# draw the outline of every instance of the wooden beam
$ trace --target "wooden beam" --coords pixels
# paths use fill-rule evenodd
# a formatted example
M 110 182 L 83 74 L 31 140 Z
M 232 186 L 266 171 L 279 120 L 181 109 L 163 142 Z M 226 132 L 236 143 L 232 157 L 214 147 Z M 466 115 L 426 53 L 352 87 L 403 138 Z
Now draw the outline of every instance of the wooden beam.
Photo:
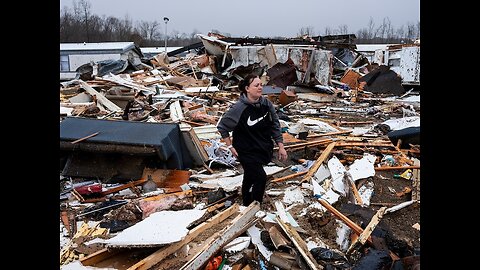
M 365 142 L 339 142 L 338 144 L 337 142 L 337 147 L 343 147 L 354 146 L 373 147 L 386 147 L 395 148 L 395 146 L 393 144 L 389 143 L 383 143 Z
M 123 250 L 121 249 L 112 249 L 110 250 L 106 248 L 104 248 L 100 250 L 80 259 L 80 263 L 85 266 L 92 266 L 113 256 Z
M 403 156 L 403 161 L 407 163 L 407 164 L 412 166 L 413 165 L 414 165 L 412 160 L 409 159 L 406 155 L 406 154 L 401 151 L 399 147 L 401 145 L 402 141 L 400 138 L 397 142 L 397 145 L 394 145 L 395 148 L 401 156 L 402 158 Z M 393 143 L 392 144 L 393 146 Z
M 98 102 L 104 106 L 108 109 L 112 111 L 118 112 L 122 112 L 123 111 L 121 108 L 101 94 L 85 82 L 81 80 L 73 80 L 76 82 L 80 83 L 81 87 L 89 94 L 96 97 Z
M 363 202 L 361 198 L 357 188 L 354 182 L 354 181 L 351 180 L 351 178 L 350 176 L 348 180 L 347 180 L 350 184 L 352 190 L 356 201 L 356 204 L 361 205 L 363 205 Z
M 310 168 L 308 171 L 309 172 L 305 175 L 301 181 L 301 183 L 309 181 L 311 178 L 317 171 L 321 165 L 327 158 L 335 146 L 337 142 L 331 142 L 326 148 L 315 162 Z
M 300 147 L 309 146 L 325 144 L 332 142 L 332 139 L 326 139 L 322 140 L 314 141 L 303 143 L 301 143 L 289 145 L 284 146 L 285 149 Z M 274 150 L 278 150 L 278 147 L 274 147 Z
M 181 241 L 173 243 L 167 246 L 162 248 L 128 268 L 127 270 L 145 270 L 150 268 L 171 254 L 172 254 L 191 241 L 201 233 L 215 225 L 221 222 L 239 210 L 239 204 L 233 204 L 232 206 L 214 216 L 198 226 L 188 232 L 188 233 Z
M 341 220 L 349 227 L 358 235 L 362 235 L 363 229 L 358 225 L 340 212 L 326 201 L 322 199 L 318 199 L 321 205 L 328 209 L 334 216 Z M 399 258 L 397 255 L 390 251 L 390 257 L 394 260 L 398 260 Z M 373 245 L 373 242 L 371 236 L 368 236 L 366 240 L 370 245 Z
M 99 134 L 99 132 L 95 132 L 95 133 L 89 135 L 76 140 L 71 142 L 71 144 L 74 144 L 82 141 L 95 136 Z
M 367 240 L 368 239 L 378 223 L 379 223 L 383 216 L 387 207 L 381 207 L 373 217 L 367 226 L 357 239 L 353 242 L 347 250 L 346 254 L 349 254 L 356 249 L 359 248 L 364 245 Z
M 373 168 L 375 169 L 375 171 L 393 170 L 413 169 L 420 169 L 420 165 L 415 165 L 411 166 L 391 166 L 377 167 Z
M 145 183 L 148 180 L 146 179 L 141 179 L 136 181 L 135 181 L 125 184 L 122 185 L 114 188 L 109 189 L 103 192 L 102 191 L 102 196 L 104 196 L 113 193 L 129 188 Z
M 282 177 L 278 178 L 274 178 L 271 182 L 277 182 L 284 181 L 290 179 L 307 174 L 309 172 L 307 171 L 302 171 L 304 172 L 300 172 L 292 174 Z
M 310 269 L 315 270 L 320 269 L 320 270 L 324 269 L 324 267 L 318 264 L 308 249 L 307 245 L 304 241 L 291 225 L 288 224 L 283 222 L 277 215 L 275 219 L 282 229 L 287 235 L 293 243 L 300 253 L 305 260 Z
M 334 216 L 342 221 L 349 227 L 358 235 L 360 235 L 363 231 L 363 229 L 358 225 L 340 212 L 326 201 L 327 200 L 319 199 L 318 200 L 323 207 L 327 208 Z M 368 240 L 369 244 L 373 244 L 373 243 L 370 236 L 367 240 Z
M 223 229 L 212 236 L 211 240 L 204 243 L 204 248 L 197 253 L 184 265 L 179 270 L 195 270 L 199 269 L 220 249 L 238 235 L 248 229 L 250 224 L 252 220 L 259 220 L 255 219 L 255 215 L 260 209 L 260 202 L 254 201 L 245 209 L 234 219 L 230 222 L 228 226 Z
M 327 136 L 340 135 L 352 133 L 352 131 L 340 131 L 338 132 L 333 132 L 321 134 L 315 134 L 309 135 L 308 134 L 307 139 L 310 138 L 315 138 Z

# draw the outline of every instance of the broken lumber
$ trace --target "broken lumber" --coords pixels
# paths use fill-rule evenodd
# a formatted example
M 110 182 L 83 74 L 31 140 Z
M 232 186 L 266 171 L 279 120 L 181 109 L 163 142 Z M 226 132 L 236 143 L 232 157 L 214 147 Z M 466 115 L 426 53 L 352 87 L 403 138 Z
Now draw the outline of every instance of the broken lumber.
M 364 230 L 358 225 L 340 212 L 326 201 L 322 199 L 319 198 L 318 200 L 322 206 L 326 208 L 337 218 L 341 220 L 349 227 L 358 235 L 362 235 L 361 234 Z M 389 251 L 391 259 L 394 260 L 398 260 L 399 258 L 397 255 L 390 251 Z M 368 236 L 366 240 L 370 245 L 373 245 L 373 242 L 371 236 Z
M 290 239 L 298 250 L 306 262 L 309 267 L 313 270 L 320 269 L 320 270 L 324 269 L 324 267 L 318 264 L 310 252 L 305 242 L 304 241 L 291 225 L 285 223 L 279 218 L 280 217 L 276 215 L 275 220 L 280 226 Z
M 309 135 L 308 134 L 307 139 L 310 138 L 324 137 L 327 136 L 340 135 L 352 133 L 352 131 L 340 131 L 338 132 L 334 132 L 319 134 L 315 134 Z
M 260 202 L 254 201 L 243 211 L 234 219 L 231 221 L 227 227 L 213 235 L 210 239 L 210 241 L 206 241 L 203 249 L 198 252 L 184 265 L 179 270 L 195 270 L 199 269 L 220 249 L 234 238 L 245 231 L 252 225 L 250 221 L 255 220 L 255 215 L 260 209 Z
M 316 145 L 319 145 L 328 143 L 332 142 L 332 139 L 325 139 L 323 140 L 314 141 L 303 143 L 301 143 L 289 145 L 284 146 L 285 149 L 300 147 Z M 274 147 L 274 150 L 278 150 L 278 147 Z
M 162 248 L 128 268 L 127 270 L 145 270 L 150 268 L 171 254 L 172 254 L 188 243 L 193 239 L 206 230 L 216 224 L 221 222 L 239 210 L 239 204 L 233 204 L 232 206 L 214 216 L 198 226 L 188 232 L 188 233 L 181 241 L 173 243 L 167 246 Z
M 301 183 L 309 181 L 311 178 L 317 171 L 321 165 L 326 159 L 329 155 L 335 146 L 337 142 L 331 142 L 326 148 L 315 162 L 310 168 L 308 171 L 308 172 L 303 178 L 301 181 Z
M 278 178 L 274 178 L 271 182 L 278 182 L 283 181 L 300 176 L 308 173 L 308 171 L 302 171 L 304 172 L 300 172 L 292 174 L 282 177 Z
M 391 166 L 375 167 L 375 171 L 392 170 L 412 169 L 420 169 L 420 165 L 415 165 L 411 166 Z
M 111 111 L 118 112 L 122 112 L 123 110 L 118 106 L 114 103 L 101 94 L 92 87 L 85 82 L 81 80 L 74 80 L 74 82 L 76 82 L 80 83 L 81 87 L 89 94 L 96 97 L 98 102 L 102 105 L 104 106 Z
M 337 145 L 337 147 L 342 147 L 355 146 L 374 147 L 384 147 L 395 148 L 395 146 L 393 144 L 389 143 L 384 143 L 366 142 L 339 142 Z
M 95 136 L 99 134 L 99 132 L 95 132 L 95 133 L 89 135 L 76 140 L 71 142 L 71 144 L 74 144 L 82 141 Z
M 340 212 L 326 201 L 327 200 L 321 199 L 319 198 L 318 200 L 322 206 L 326 208 L 336 217 L 342 221 L 349 227 L 358 235 L 360 235 L 363 231 L 363 229 L 358 225 Z M 370 237 L 369 236 L 368 241 L 371 245 L 373 243 Z
M 109 189 L 101 193 L 102 195 L 103 196 L 123 190 L 129 188 L 139 185 L 143 184 L 143 183 L 147 182 L 147 179 L 141 179 L 136 181 L 135 181 L 124 184 L 114 188 Z
M 347 250 L 346 254 L 350 254 L 350 253 L 364 245 L 367 240 L 367 239 L 371 234 L 375 228 L 382 218 L 387 208 L 385 207 L 381 207 L 373 217 L 367 226 L 364 230 L 359 236 L 350 246 Z

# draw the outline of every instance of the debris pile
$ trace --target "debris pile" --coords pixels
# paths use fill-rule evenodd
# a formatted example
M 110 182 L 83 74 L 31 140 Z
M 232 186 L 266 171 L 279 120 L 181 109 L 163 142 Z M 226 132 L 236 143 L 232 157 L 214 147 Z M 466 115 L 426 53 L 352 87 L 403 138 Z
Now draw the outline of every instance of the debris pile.
M 420 102 L 419 87 L 405 84 L 399 74 L 385 65 L 375 65 L 356 50 L 353 35 L 344 35 L 299 39 L 230 38 L 199 34 L 200 43 L 144 59 L 138 70 L 123 69 L 115 72 L 84 72 L 81 78 L 60 82 L 60 269 L 416 269 L 420 264 Z M 258 74 L 264 84 L 263 93 L 275 106 L 280 119 L 285 147 L 290 158 L 282 163 L 276 157 L 264 168 L 268 176 L 265 198 L 261 204 L 255 201 L 248 206 L 240 206 L 243 170 L 218 133 L 216 125 L 223 114 L 239 98 L 238 83 L 248 73 Z

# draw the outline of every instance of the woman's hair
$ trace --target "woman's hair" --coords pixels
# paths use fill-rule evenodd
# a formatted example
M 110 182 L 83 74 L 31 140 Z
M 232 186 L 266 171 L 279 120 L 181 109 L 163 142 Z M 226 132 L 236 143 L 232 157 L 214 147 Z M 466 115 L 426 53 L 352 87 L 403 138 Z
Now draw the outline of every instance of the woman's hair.
M 239 82 L 238 87 L 241 92 L 241 93 L 246 94 L 246 87 L 250 85 L 255 78 L 258 78 L 258 76 L 254 74 L 248 74 L 244 79 Z

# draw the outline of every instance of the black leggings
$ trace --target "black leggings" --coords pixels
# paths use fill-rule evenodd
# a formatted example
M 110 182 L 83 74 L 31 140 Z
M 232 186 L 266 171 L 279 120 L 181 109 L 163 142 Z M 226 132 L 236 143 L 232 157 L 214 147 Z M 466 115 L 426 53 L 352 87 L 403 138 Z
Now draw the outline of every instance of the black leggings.
M 261 163 L 255 162 L 246 162 L 241 164 L 244 171 L 244 175 L 242 185 L 242 193 L 243 205 L 247 206 L 254 201 L 262 202 L 266 184 L 267 176 L 265 172 Z

